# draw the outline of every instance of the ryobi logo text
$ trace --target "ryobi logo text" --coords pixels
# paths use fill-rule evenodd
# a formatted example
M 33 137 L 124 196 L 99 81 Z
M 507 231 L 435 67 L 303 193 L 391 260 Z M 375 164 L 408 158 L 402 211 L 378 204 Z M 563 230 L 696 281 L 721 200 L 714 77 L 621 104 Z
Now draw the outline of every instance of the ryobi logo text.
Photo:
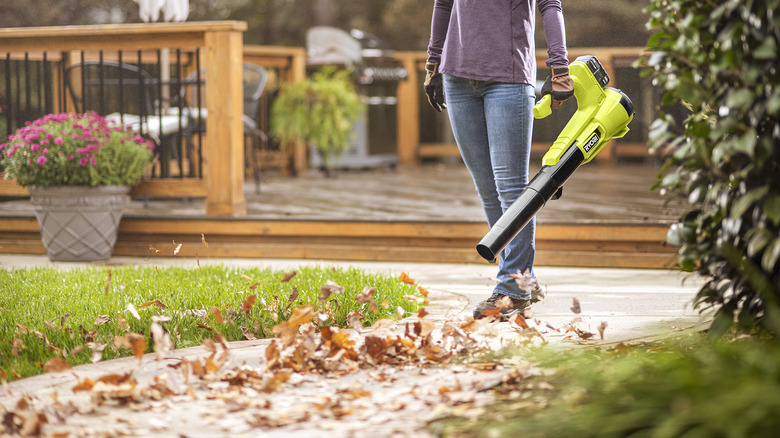
M 583 147 L 583 149 L 586 153 L 590 151 L 598 142 L 600 138 L 598 134 L 599 133 L 594 133 L 594 134 Z

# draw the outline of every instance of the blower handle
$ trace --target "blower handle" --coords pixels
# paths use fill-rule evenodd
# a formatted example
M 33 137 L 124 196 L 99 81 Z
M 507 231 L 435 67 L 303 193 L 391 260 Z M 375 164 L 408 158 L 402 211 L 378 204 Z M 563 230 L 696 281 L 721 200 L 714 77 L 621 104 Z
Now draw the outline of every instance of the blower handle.
M 533 114 L 535 119 L 543 119 L 552 114 L 552 108 L 551 106 L 552 102 L 552 98 L 551 94 L 547 94 L 541 98 L 539 102 L 534 105 L 533 110 Z

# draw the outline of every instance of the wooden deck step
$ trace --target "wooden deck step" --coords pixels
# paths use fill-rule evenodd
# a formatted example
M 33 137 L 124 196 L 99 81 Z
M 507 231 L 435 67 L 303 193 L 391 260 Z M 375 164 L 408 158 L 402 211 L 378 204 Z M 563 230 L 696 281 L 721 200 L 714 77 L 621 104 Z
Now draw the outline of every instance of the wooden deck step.
M 253 258 L 292 258 L 329 260 L 487 263 L 476 253 L 475 246 L 487 230 L 486 224 L 472 222 L 399 221 L 395 222 L 328 220 L 255 220 L 220 218 L 156 218 L 140 217 L 125 217 L 122 221 L 114 255 L 144 257 Z M 617 267 L 634 268 L 674 268 L 676 250 L 662 243 L 668 226 L 662 223 L 632 222 L 541 223 L 537 229 L 537 266 Z M 34 217 L 0 217 L 0 252 L 16 254 L 44 254 L 39 227 Z

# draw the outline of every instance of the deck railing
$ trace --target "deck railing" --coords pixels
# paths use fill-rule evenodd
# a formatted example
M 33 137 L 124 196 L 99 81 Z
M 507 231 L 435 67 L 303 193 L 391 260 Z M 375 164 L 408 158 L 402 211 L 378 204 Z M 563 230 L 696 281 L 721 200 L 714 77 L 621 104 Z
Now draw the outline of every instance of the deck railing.
M 399 84 L 398 123 L 398 155 L 400 164 L 415 164 L 425 158 L 459 156 L 458 150 L 451 135 L 446 113 L 438 113 L 430 108 L 422 91 L 426 52 L 396 52 L 396 57 L 409 73 L 408 79 Z M 631 97 L 636 107 L 636 117 L 630 126 L 631 130 L 625 138 L 613 141 L 599 155 L 600 160 L 621 156 L 647 156 L 648 152 L 646 144 L 648 127 L 657 114 L 659 94 L 650 83 L 649 79 L 640 77 L 639 69 L 632 65 L 642 55 L 644 47 L 614 47 L 610 48 L 574 48 L 569 50 L 569 58 L 573 60 L 582 55 L 595 55 L 606 69 L 611 79 L 609 86 L 622 89 Z M 568 104 L 562 114 L 535 122 L 532 150 L 545 151 L 552 143 L 574 110 L 574 105 Z M 545 67 L 546 50 L 537 50 L 538 79 L 543 81 L 550 71 Z
M 150 83 L 152 112 L 145 123 L 160 128 L 168 114 L 178 114 L 168 138 L 160 163 L 133 193 L 139 196 L 206 197 L 206 214 L 217 216 L 239 216 L 245 214 L 244 182 L 246 154 L 262 154 L 266 162 L 274 162 L 284 170 L 305 171 L 305 157 L 301 157 L 301 147 L 282 148 L 266 140 L 259 150 L 246 150 L 243 123 L 242 63 L 247 62 L 263 66 L 270 72 L 269 88 L 278 88 L 279 82 L 303 80 L 305 73 L 305 51 L 300 48 L 265 47 L 244 47 L 242 41 L 246 23 L 233 21 L 164 23 L 0 29 L 0 135 L 5 137 L 26 122 L 48 113 L 92 110 L 108 113 L 104 92 L 108 83 L 119 84 Z M 181 92 L 185 77 L 202 70 L 205 76 L 220 79 L 202 82 L 204 95 L 213 96 L 201 105 L 208 118 L 183 122 Z M 0 196 L 25 195 L 26 191 L 12 181 L 0 180 Z M 83 68 L 90 64 L 98 69 L 95 77 L 87 78 L 83 72 L 79 78 L 68 80 L 73 67 Z M 119 114 L 122 121 L 138 97 L 134 95 L 121 98 Z M 118 78 L 107 76 L 106 67 L 113 65 L 130 66 Z M 261 129 L 268 126 L 268 110 L 259 112 L 257 123 Z M 91 101 L 84 98 L 91 83 L 99 95 Z M 204 123 L 199 131 L 208 135 L 192 136 L 192 123 Z M 161 143 L 162 134 L 158 131 L 143 130 Z M 259 104 L 268 107 L 269 101 L 266 96 Z

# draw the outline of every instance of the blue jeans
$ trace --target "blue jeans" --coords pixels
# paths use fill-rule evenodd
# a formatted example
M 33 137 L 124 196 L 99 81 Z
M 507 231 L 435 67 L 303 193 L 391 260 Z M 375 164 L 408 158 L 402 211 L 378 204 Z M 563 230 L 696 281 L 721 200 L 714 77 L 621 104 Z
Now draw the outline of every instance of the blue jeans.
M 532 85 L 477 81 L 444 74 L 444 86 L 448 112 L 454 135 L 464 162 L 472 177 L 489 225 L 493 226 L 509 206 L 514 202 L 528 182 L 528 173 L 533 122 L 532 108 L 535 101 L 535 90 Z M 496 292 L 513 298 L 530 299 L 530 291 L 521 290 L 510 275 L 532 270 L 535 252 L 535 218 L 507 246 L 499 257 Z

